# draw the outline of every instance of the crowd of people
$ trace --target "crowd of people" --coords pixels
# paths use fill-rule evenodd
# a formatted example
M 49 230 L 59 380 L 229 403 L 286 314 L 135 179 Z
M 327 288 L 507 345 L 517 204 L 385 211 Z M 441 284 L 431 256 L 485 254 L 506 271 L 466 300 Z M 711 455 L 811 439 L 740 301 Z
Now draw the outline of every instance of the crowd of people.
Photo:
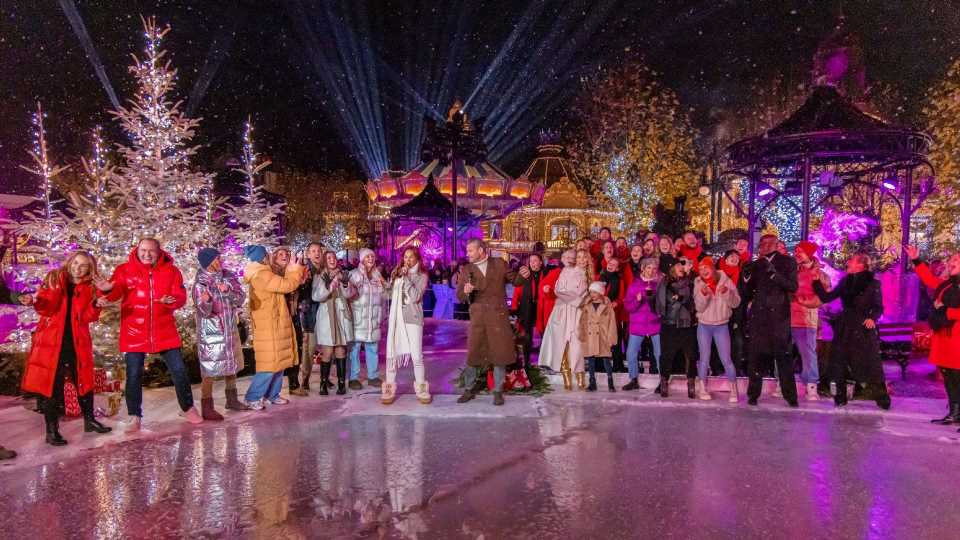
M 174 314 L 186 304 L 188 294 L 181 272 L 156 238 L 143 238 L 107 280 L 99 271 L 95 255 L 78 250 L 47 276 L 36 293 L 2 300 L 32 306 L 40 315 L 21 388 L 38 396 L 48 445 L 67 445 L 59 430 L 67 380 L 76 387 L 85 432 L 108 433 L 112 429 L 95 418 L 93 348 L 89 327 L 108 304 L 120 304 L 119 348 L 126 363 L 127 433 L 141 430 L 143 412 L 142 380 L 146 355 L 159 355 L 167 366 L 184 420 L 191 423 L 224 420 L 213 401 L 213 380 L 225 380 L 226 410 L 260 410 L 289 403 L 280 393 L 286 377 L 290 396 L 308 396 L 313 365 L 320 363 L 319 395 L 362 389 L 360 355 L 365 356 L 366 384 L 381 390 L 381 403 L 391 405 L 398 397 L 397 375 L 400 369 L 412 363 L 416 400 L 425 405 L 432 401 L 423 358 L 424 296 L 434 278 L 447 279 L 469 316 L 468 351 L 460 404 L 476 398 L 491 366 L 493 403 L 502 406 L 507 366 L 530 368 L 535 335 L 540 335 L 539 368 L 560 373 L 565 389 L 597 390 L 596 370 L 605 371 L 608 390 L 614 393 L 613 372 L 628 371 L 629 381 L 621 391 L 639 390 L 639 373 L 659 374 L 658 394 L 668 399 L 672 375 L 685 374 L 688 398 L 712 399 L 707 378 L 714 372 L 729 379 L 729 402 L 739 402 L 738 373 L 748 376 L 747 402 L 757 405 L 764 375 L 776 374 L 779 394 L 792 408 L 799 405 L 793 350 L 797 351 L 806 400 L 831 396 L 838 407 L 847 404 L 849 380 L 885 409 L 891 406 L 880 358 L 877 322 L 884 311 L 881 289 L 865 254 L 850 257 L 844 278 L 834 287 L 817 259 L 818 246 L 803 240 L 790 255 L 775 235 L 763 235 L 754 258 L 745 239 L 716 259 L 706 253 L 692 230 L 675 239 L 649 232 L 634 246 L 603 228 L 596 239 L 582 239 L 553 262 L 534 252 L 522 263 L 492 256 L 483 240 L 467 241 L 467 258 L 447 277 L 425 266 L 416 247 L 405 248 L 397 266 L 387 274 L 373 250 L 362 249 L 354 265 L 347 265 L 316 242 L 295 256 L 291 247 L 245 246 L 242 280 L 224 267 L 218 250 L 207 247 L 198 251 L 199 270 L 189 292 L 195 306 L 196 346 L 201 375 L 201 408 L 196 409 Z M 932 362 L 941 370 L 949 399 L 949 415 L 934 422 L 960 425 L 960 333 L 951 329 L 960 316 L 960 253 L 949 259 L 937 276 L 910 246 L 907 250 L 920 278 L 931 291 Z M 238 396 L 237 374 L 245 367 L 239 317 L 247 303 L 256 371 L 243 399 Z M 379 378 L 379 346 L 386 323 L 385 382 Z M 823 306 L 840 299 L 840 314 L 827 321 L 820 313 Z M 16 455 L 0 446 L 0 458 Z M 509 305 L 505 302 L 509 285 L 514 287 Z

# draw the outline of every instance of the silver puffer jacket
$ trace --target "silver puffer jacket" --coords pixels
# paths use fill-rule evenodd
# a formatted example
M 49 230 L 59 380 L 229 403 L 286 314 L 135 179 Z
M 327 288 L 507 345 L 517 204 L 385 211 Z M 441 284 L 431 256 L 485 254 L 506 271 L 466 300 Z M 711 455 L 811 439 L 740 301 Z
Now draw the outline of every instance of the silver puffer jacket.
M 197 351 L 202 377 L 218 377 L 234 375 L 242 369 L 244 365 L 241 342 L 238 330 L 238 320 L 245 298 L 244 291 L 236 277 L 230 272 L 224 271 L 213 273 L 200 269 L 192 289 L 192 297 L 195 307 L 197 330 Z M 201 296 L 205 290 L 211 298 L 206 302 L 201 302 Z M 221 292 L 218 285 L 222 283 L 229 287 L 227 291 Z
M 381 327 L 384 314 L 383 308 L 385 299 L 385 281 L 375 268 L 369 277 L 362 268 L 357 268 L 350 273 L 349 280 L 356 294 L 351 301 L 353 320 L 354 340 L 360 342 L 379 342 L 381 335 Z
M 353 316 L 349 300 L 354 296 L 356 291 L 346 278 L 343 282 L 339 277 L 334 280 L 326 270 L 314 276 L 312 296 L 312 300 L 319 303 L 316 315 L 315 337 L 317 345 L 324 346 L 345 346 L 354 341 L 353 330 Z

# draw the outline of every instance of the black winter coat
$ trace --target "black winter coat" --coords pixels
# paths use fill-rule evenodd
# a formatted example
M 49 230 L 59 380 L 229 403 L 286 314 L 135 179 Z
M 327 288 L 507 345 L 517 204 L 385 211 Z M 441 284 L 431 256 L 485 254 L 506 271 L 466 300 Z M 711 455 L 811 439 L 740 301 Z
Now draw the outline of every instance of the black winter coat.
M 883 314 L 883 305 L 881 285 L 871 272 L 865 271 L 855 274 L 849 274 L 831 291 L 827 292 L 819 281 L 812 282 L 814 291 L 823 303 L 829 303 L 840 297 L 843 309 L 833 326 L 834 337 L 831 349 L 831 362 L 844 358 L 849 364 L 854 381 L 865 383 L 881 383 L 885 381 L 880 355 L 878 329 L 867 329 L 863 323 L 869 318 L 876 323 Z
M 693 294 L 693 281 L 689 276 L 678 279 L 670 277 L 661 280 L 657 290 L 656 303 L 656 310 L 660 318 L 661 325 L 677 328 L 690 328 L 696 325 L 695 308 Z
M 312 300 L 313 280 L 314 276 L 319 272 L 309 260 L 305 262 L 307 276 L 306 281 L 297 289 L 297 303 L 300 313 L 299 322 L 302 329 L 308 329 L 310 334 L 314 331 L 316 324 L 316 315 L 319 303 Z M 298 318 L 294 318 L 295 322 Z
M 746 265 L 741 273 L 741 291 L 742 305 L 747 305 L 746 326 L 750 341 L 749 347 L 760 354 L 777 354 L 790 351 L 791 342 L 791 316 L 790 307 L 792 294 L 798 290 L 797 263 L 791 258 L 776 252 L 770 260 L 762 256 Z

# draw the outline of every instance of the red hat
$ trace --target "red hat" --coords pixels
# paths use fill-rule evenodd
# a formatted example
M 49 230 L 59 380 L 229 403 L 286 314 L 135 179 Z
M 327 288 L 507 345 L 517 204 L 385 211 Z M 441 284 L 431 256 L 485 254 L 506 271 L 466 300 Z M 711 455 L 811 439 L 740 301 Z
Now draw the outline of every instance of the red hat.
M 708 256 L 703 258 L 703 259 L 699 261 L 699 266 L 708 266 L 715 269 L 715 262 L 713 258 L 709 256 Z
M 820 247 L 814 243 L 806 240 L 802 240 L 804 241 L 799 242 L 795 248 L 795 251 L 800 251 L 806 254 L 808 257 L 813 258 L 816 254 Z

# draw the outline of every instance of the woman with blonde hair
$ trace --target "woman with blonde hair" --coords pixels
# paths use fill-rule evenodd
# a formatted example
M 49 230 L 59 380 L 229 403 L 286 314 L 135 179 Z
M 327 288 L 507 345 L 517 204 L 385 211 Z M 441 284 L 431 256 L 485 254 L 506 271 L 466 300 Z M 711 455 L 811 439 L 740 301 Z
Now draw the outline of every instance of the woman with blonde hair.
M 556 301 L 544 332 L 540 352 L 540 365 L 547 365 L 550 369 L 561 372 L 565 389 L 572 390 L 572 374 L 576 374 L 578 384 L 582 390 L 586 388 L 583 357 L 578 336 L 580 312 L 580 306 L 586 294 L 588 285 L 593 278 L 592 260 L 589 251 L 583 249 L 578 251 L 566 250 L 561 257 L 563 267 L 554 287 Z
M 312 299 L 319 304 L 316 316 L 316 340 L 322 354 L 320 395 L 328 395 L 330 368 L 331 359 L 336 362 L 337 374 L 337 395 L 346 394 L 347 362 L 347 347 L 354 338 L 353 317 L 349 300 L 355 296 L 356 291 L 350 282 L 348 273 L 341 269 L 336 254 L 330 250 L 323 254 L 323 270 L 314 277 Z
M 432 400 L 425 377 L 422 348 L 423 326 L 423 296 L 428 284 L 428 278 L 422 266 L 422 261 L 419 251 L 413 247 L 408 247 L 404 250 L 400 263 L 393 271 L 390 278 L 391 302 L 389 312 L 386 351 L 386 382 L 383 384 L 381 402 L 386 405 L 392 404 L 396 399 L 397 390 L 396 377 L 398 368 L 412 361 L 414 372 L 416 398 L 421 404 L 429 404 Z
M 97 291 L 109 290 L 109 283 L 99 275 L 95 258 L 89 252 L 77 251 L 70 255 L 60 268 L 48 273 L 36 295 L 24 295 L 21 300 L 24 304 L 32 305 L 41 317 L 32 338 L 32 345 L 22 382 L 23 391 L 39 394 L 46 425 L 46 443 L 57 447 L 68 444 L 59 432 L 59 417 L 64 407 L 64 385 L 68 379 L 74 383 L 84 420 L 84 431 L 103 434 L 112 431 L 95 419 L 93 406 L 94 372 L 92 342 L 89 325 L 100 318 L 100 302 L 96 301 Z

